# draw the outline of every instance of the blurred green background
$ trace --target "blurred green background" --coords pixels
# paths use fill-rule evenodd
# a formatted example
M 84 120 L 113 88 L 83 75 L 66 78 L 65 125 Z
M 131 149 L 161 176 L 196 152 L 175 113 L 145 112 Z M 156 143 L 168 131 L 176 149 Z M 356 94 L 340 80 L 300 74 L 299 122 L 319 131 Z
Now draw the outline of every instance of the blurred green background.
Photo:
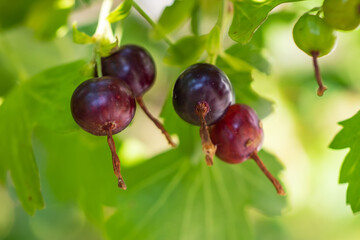
M 338 185 L 339 169 L 348 150 L 332 150 L 327 147 L 341 127 L 337 123 L 351 117 L 359 110 L 360 96 L 359 68 L 360 44 L 360 31 L 339 32 L 337 48 L 331 53 L 319 60 L 324 80 L 329 89 L 322 98 L 316 97 L 316 87 L 311 60 L 308 56 L 298 49 L 292 39 L 292 28 L 299 15 L 313 7 L 321 5 L 321 0 L 285 4 L 274 9 L 268 19 L 256 32 L 252 41 L 262 42 L 262 53 L 270 63 L 271 71 L 269 75 L 254 70 L 252 86 L 256 93 L 273 102 L 273 112 L 263 120 L 265 135 L 263 148 L 277 156 L 284 168 L 279 175 L 287 190 L 287 204 L 277 199 L 271 185 L 266 185 L 269 189 L 264 196 L 258 194 L 250 199 L 242 200 L 241 195 L 230 192 L 229 196 L 233 202 L 260 202 L 255 204 L 243 204 L 245 215 L 233 215 L 231 228 L 247 226 L 251 233 L 242 235 L 243 239 L 280 240 L 326 239 L 331 240 L 358 240 L 360 235 L 360 217 L 352 213 L 350 207 L 346 205 L 346 184 Z M 64 126 L 60 122 L 35 125 L 30 137 L 40 176 L 41 189 L 46 207 L 31 216 L 23 210 L 9 173 L 4 185 L 0 185 L 0 239 L 174 239 L 166 236 L 166 228 L 177 223 L 177 218 L 184 223 L 188 215 L 177 209 L 182 202 L 170 193 L 172 185 L 159 184 L 153 188 L 139 193 L 144 205 L 119 211 L 118 206 L 124 204 L 131 206 L 133 195 L 118 194 L 110 166 L 110 156 L 105 139 L 92 136 L 79 130 L 74 123 Z M 93 55 L 92 46 L 73 44 L 70 24 L 77 20 L 79 29 L 91 35 L 95 31 L 100 1 L 52 1 L 0 0 L 0 107 L 28 79 L 35 76 L 45 82 L 48 75 L 36 75 L 47 69 L 78 60 L 90 61 Z M 186 159 L 178 152 L 168 152 L 169 147 L 158 129 L 148 120 L 143 112 L 138 109 L 133 122 L 129 128 L 116 136 L 122 165 L 129 168 L 128 181 L 135 184 L 152 173 L 160 178 L 163 170 L 159 163 L 171 162 L 180 157 Z M 149 108 L 156 115 L 160 114 L 167 95 L 182 68 L 167 65 L 162 62 L 168 48 L 163 41 L 153 39 L 151 28 L 134 10 L 122 23 L 123 31 L 121 43 L 134 43 L 145 47 L 154 56 L 158 73 L 156 83 L 144 98 Z M 187 227 L 179 230 L 176 234 L 182 239 L 209 239 L 196 230 L 201 222 L 194 217 Z M 154 20 L 158 19 L 164 7 L 173 1 L 137 1 Z M 217 15 L 217 5 L 212 0 L 207 2 L 208 12 L 203 17 L 203 31 L 209 31 Z M 220 205 L 227 209 L 228 200 L 214 197 L 214 226 L 229 222 L 227 214 L 215 213 Z M 180 196 L 187 186 L 196 185 L 196 171 L 190 168 L 187 179 L 177 191 Z M 140 227 L 136 236 L 122 232 L 133 227 L 141 218 L 149 218 L 142 223 L 150 227 Z M 188 23 L 171 35 L 175 38 L 188 34 Z M 160 214 L 145 214 L 147 206 L 164 209 Z M 161 153 L 155 158 L 159 165 L 141 165 L 149 159 Z M 46 115 L 54 113 L 50 104 L 39 110 Z M 1 132 L 2 141 L 10 141 L 12 132 Z M 201 211 L 203 202 L 195 202 L 192 211 Z M 63 89 L 53 85 L 48 93 L 55 94 Z M 166 166 L 171 174 L 173 168 L 183 169 L 182 164 Z M 67 72 L 68 82 L 74 84 L 71 76 L 80 74 Z M 271 168 L 278 172 L 282 168 L 274 161 Z M 152 229 L 161 229 L 165 232 L 152 235 Z M 217 160 L 216 164 L 224 169 L 229 167 Z M 200 171 L 206 178 L 208 170 L 201 167 Z M 234 43 L 227 38 L 223 45 L 229 46 Z M 138 166 L 137 173 L 132 174 L 131 166 Z M 239 239 L 230 236 L 212 239 Z M 252 165 L 244 162 L 244 168 L 252 169 Z M 205 231 L 218 233 L 216 227 Z M 191 237 L 187 238 L 188 229 L 192 229 Z M 15 112 L 14 116 L 22 117 L 21 112 Z M 2 125 L 7 123 L 4 119 L 0 119 Z M 11 161 L 10 157 L 0 161 Z

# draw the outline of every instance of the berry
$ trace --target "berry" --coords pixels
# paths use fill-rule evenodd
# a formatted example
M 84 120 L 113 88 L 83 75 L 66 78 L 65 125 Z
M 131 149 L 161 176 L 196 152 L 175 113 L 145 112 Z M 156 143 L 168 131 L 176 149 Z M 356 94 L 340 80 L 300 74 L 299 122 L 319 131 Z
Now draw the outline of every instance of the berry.
M 336 29 L 348 31 L 355 29 L 360 23 L 360 0 L 325 0 L 322 7 L 324 15 L 324 19 L 327 24 Z
M 143 94 L 153 85 L 156 73 L 155 64 L 150 54 L 142 47 L 134 45 L 124 45 L 119 49 L 110 55 L 111 56 L 101 58 L 102 75 L 107 76 L 111 76 L 116 77 L 126 82 L 129 86 L 134 94 L 138 103 L 145 113 L 163 133 L 170 145 L 174 147 L 176 146 L 169 134 L 158 120 L 150 113 L 142 99 Z M 95 67 L 95 75 L 97 75 L 96 69 Z
M 220 159 L 229 163 L 240 163 L 250 158 L 252 153 L 260 150 L 263 140 L 263 131 L 261 123 L 253 109 L 246 105 L 240 104 L 235 104 L 230 106 L 223 118 L 212 127 L 211 132 L 211 138 L 213 143 L 217 145 L 217 149 L 216 154 Z
M 135 102 L 130 89 L 125 83 L 112 77 L 103 77 L 101 78 L 94 78 L 86 81 L 79 85 L 73 94 L 71 101 L 71 109 L 74 119 L 81 128 L 94 135 L 101 136 L 107 135 L 109 126 L 112 125 L 112 133 L 117 133 L 126 128 L 133 118 L 135 111 Z
M 112 135 L 121 131 L 129 125 L 134 116 L 136 107 L 133 95 L 128 85 L 124 82 L 112 77 L 102 77 L 90 79 L 84 82 L 77 87 L 72 96 L 71 103 L 71 111 L 74 119 L 79 126 L 86 131 L 94 135 L 108 137 L 108 143 L 112 153 L 114 170 L 115 174 L 118 178 L 118 184 L 120 188 L 127 189 L 120 173 L 120 162 L 116 153 L 115 145 L 113 140 Z
M 327 25 L 325 21 L 318 16 L 306 13 L 299 18 L 293 29 L 293 37 L 296 44 L 299 48 L 312 57 L 314 52 L 317 52 L 319 57 L 326 55 L 335 47 L 336 38 L 335 31 L 331 27 Z
M 144 48 L 134 45 L 124 45 L 118 50 L 107 57 L 103 57 L 101 60 L 102 70 L 102 74 L 105 76 L 112 76 L 117 77 L 127 83 L 133 92 L 136 97 L 142 95 L 153 85 L 155 78 L 156 73 L 154 61 L 151 56 Z
M 211 125 L 221 118 L 228 106 L 232 104 L 234 100 L 234 96 L 230 82 L 225 73 L 215 66 L 210 64 L 200 63 L 189 67 L 178 77 L 173 90 L 173 105 L 177 114 L 184 120 L 189 123 L 195 125 L 200 125 L 200 119 L 196 111 L 196 107 L 201 101 L 208 105 L 209 110 L 205 118 L 207 125 Z
M 316 15 L 310 15 L 309 13 L 305 13 L 296 23 L 293 29 L 293 37 L 296 44 L 300 49 L 313 58 L 313 62 L 315 70 L 315 74 L 317 82 L 319 86 L 318 91 L 318 95 L 322 96 L 324 92 L 327 88 L 323 85 L 318 64 L 316 59 L 327 54 L 334 48 L 336 42 L 336 38 L 335 31 L 331 27 L 327 25 L 325 21 Z
M 200 125 L 200 134 L 202 141 L 203 150 L 206 156 L 206 161 L 209 166 L 213 164 L 213 157 L 217 148 L 211 142 L 208 130 L 208 126 L 216 122 L 222 117 L 226 110 L 234 101 L 234 96 L 230 82 L 226 75 L 218 68 L 212 64 L 199 63 L 189 67 L 178 77 L 173 90 L 173 105 L 177 114 L 184 120 L 189 123 L 195 125 Z
M 257 154 L 261 147 L 263 140 L 263 132 L 262 125 L 257 115 L 253 109 L 246 105 L 242 104 L 234 104 L 228 108 L 223 118 L 213 125 L 210 133 L 212 142 L 217 146 L 216 155 L 225 162 L 233 164 L 240 163 L 251 158 L 253 158 L 261 169 L 273 184 L 280 195 L 284 195 L 285 193 L 281 185 L 271 174 L 267 169 Z

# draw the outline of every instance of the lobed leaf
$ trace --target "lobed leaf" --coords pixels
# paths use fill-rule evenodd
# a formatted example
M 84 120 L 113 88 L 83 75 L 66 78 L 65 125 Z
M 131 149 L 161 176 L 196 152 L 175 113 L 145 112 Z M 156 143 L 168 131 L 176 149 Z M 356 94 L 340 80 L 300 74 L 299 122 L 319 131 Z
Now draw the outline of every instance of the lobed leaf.
M 250 43 L 245 45 L 237 44 L 233 45 L 226 50 L 226 53 L 238 60 L 242 61 L 259 71 L 266 74 L 270 74 L 270 65 L 268 61 L 263 57 L 262 52 L 261 54 L 262 49 L 257 47 L 253 44 Z
M 39 160 L 44 169 L 44 176 L 57 202 L 66 202 L 78 203 L 88 218 L 96 224 L 101 224 L 104 220 L 103 205 L 110 206 L 115 206 L 118 192 L 122 190 L 117 188 L 117 179 L 113 173 L 111 155 L 110 151 L 107 145 L 106 137 L 100 137 L 94 136 L 81 130 L 64 134 L 38 127 L 34 133 L 34 150 L 37 161 Z M 123 170 L 124 177 L 126 178 L 126 171 Z
M 255 109 L 260 118 L 263 118 L 269 115 L 272 111 L 272 102 L 260 96 L 252 89 L 251 84 L 253 80 L 251 71 L 252 67 L 246 62 L 238 58 L 226 55 L 232 57 L 225 60 L 223 54 L 217 61 L 216 65 L 226 73 L 230 80 L 232 84 L 235 94 L 236 99 L 236 103 L 241 103 L 246 104 L 250 106 Z
M 30 117 L 31 117 L 25 105 L 25 100 L 23 94 L 22 89 L 17 89 L 11 92 L 0 109 L 0 131 L 2 135 L 0 139 L 0 165 L 2 169 L 0 174 L 3 183 L 5 180 L 5 174 L 7 170 L 10 170 L 10 174 L 15 186 L 16 192 L 24 208 L 29 214 L 33 215 L 35 211 L 44 207 L 44 204 L 40 189 L 40 183 L 39 174 L 32 150 L 31 139 L 33 124 Z
M 77 84 L 84 80 L 81 70 L 85 63 L 86 62 L 80 61 L 50 69 L 34 76 L 24 83 L 20 85 L 9 94 L 0 109 L 0 132 L 4 134 L 0 140 L 0 166 L 4 167 L 0 172 L 0 179 L 4 182 L 5 173 L 8 169 L 14 183 L 17 194 L 25 210 L 30 214 L 34 214 L 36 210 L 43 208 L 44 204 L 40 188 L 39 175 L 33 152 L 31 139 L 34 126 L 37 125 L 48 128 L 63 131 L 69 131 L 75 128 L 75 124 L 71 117 L 70 108 L 70 101 L 71 95 Z
M 161 154 L 143 164 L 131 169 L 126 169 L 128 188 L 127 192 L 119 192 L 119 201 L 116 212 L 106 222 L 106 232 L 110 239 L 118 239 L 119 235 L 126 239 L 175 239 L 251 239 L 252 234 L 247 221 L 247 207 L 253 207 L 269 215 L 278 215 L 285 203 L 285 198 L 276 195 L 276 191 L 253 161 L 248 161 L 239 165 L 231 165 L 217 160 L 213 167 L 208 167 L 205 163 L 202 155 L 197 157 L 200 162 L 191 162 L 191 156 L 186 156 L 178 149 Z M 269 154 L 262 152 L 261 156 L 272 171 L 278 173 L 281 167 Z
M 360 172 L 360 138 L 359 140 L 360 132 L 360 112 L 359 112 L 351 118 L 340 123 L 344 128 L 338 133 L 330 144 L 330 148 L 337 149 L 350 148 L 349 152 L 345 158 L 340 171 L 339 183 L 348 183 L 347 196 L 347 203 L 350 204 L 352 211 L 355 213 L 360 211 L 360 178 L 359 180 Z
M 259 2 L 251 1 L 252 0 L 239 1 L 233 0 L 234 10 L 234 14 L 232 22 L 229 31 L 229 36 L 235 41 L 241 44 L 245 44 L 250 41 L 254 33 L 259 27 L 266 19 L 271 10 L 282 3 L 300 1 L 298 0 L 267 0 Z
M 70 109 L 70 103 L 72 94 L 76 88 L 81 82 L 85 81 L 88 77 L 84 75 L 83 71 L 87 64 L 83 61 L 77 61 L 75 62 L 50 69 L 34 76 L 25 83 L 22 87 L 26 98 L 26 106 L 29 110 L 35 123 L 40 126 L 60 132 L 67 132 L 78 128 L 72 117 Z

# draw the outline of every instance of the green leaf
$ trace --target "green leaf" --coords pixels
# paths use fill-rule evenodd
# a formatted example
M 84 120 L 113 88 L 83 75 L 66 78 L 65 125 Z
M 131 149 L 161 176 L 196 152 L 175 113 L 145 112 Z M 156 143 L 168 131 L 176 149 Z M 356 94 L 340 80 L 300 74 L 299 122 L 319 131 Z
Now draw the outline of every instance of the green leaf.
M 44 205 L 40 189 L 39 175 L 36 163 L 33 154 L 31 138 L 34 126 L 36 125 L 60 131 L 70 131 L 76 127 L 70 112 L 70 101 L 72 93 L 78 84 L 86 79 L 81 72 L 85 62 L 81 61 L 76 62 L 53 68 L 36 75 L 17 87 L 8 95 L 0 109 L 0 132 L 4 134 L 0 139 L 0 165 L 2 169 L 0 172 L 0 178 L 4 182 L 5 171 L 9 170 L 20 200 L 25 210 L 30 214 L 34 214 L 37 209 L 41 209 Z
M 119 6 L 111 12 L 107 18 L 107 20 L 111 23 L 113 23 L 121 20 L 127 17 L 129 14 L 132 7 L 132 4 L 133 0 L 123 0 L 123 2 L 119 4 Z
M 252 65 L 251 67 L 248 63 L 241 59 L 233 56 L 224 52 L 226 53 L 221 53 L 220 58 L 221 60 L 225 62 L 233 69 L 239 72 L 250 71 L 252 70 Z
M 261 53 L 261 49 L 250 43 L 245 45 L 237 44 L 236 44 L 232 46 L 226 50 L 226 53 L 235 58 L 247 63 L 247 64 L 261 72 L 265 73 L 266 74 L 270 74 L 270 65 L 268 61 L 263 57 Z
M 246 208 L 255 208 L 267 215 L 279 215 L 285 204 L 285 198 L 277 195 L 272 185 L 252 160 L 247 161 L 238 165 L 230 165 L 216 159 L 213 167 L 208 167 L 205 162 L 201 147 L 198 127 L 190 125 L 179 118 L 173 110 L 171 96 L 169 96 L 165 104 L 162 114 L 165 118 L 165 127 L 171 132 L 176 131 L 180 139 L 180 144 L 177 149 L 168 151 L 157 156 L 140 165 L 124 170 L 128 187 L 127 193 L 119 192 L 117 210 L 106 222 L 106 232 L 109 239 L 117 239 L 120 235 L 125 239 L 161 239 L 163 235 L 168 239 L 251 239 L 252 235 L 247 218 Z M 259 155 L 273 174 L 278 174 L 282 167 L 274 157 L 262 150 Z M 220 217 L 223 221 L 217 221 Z
M 72 94 L 78 85 L 89 77 L 84 76 L 83 72 L 86 66 L 86 62 L 82 61 L 78 61 L 50 69 L 34 76 L 25 83 L 23 87 L 24 94 L 27 98 L 26 105 L 31 113 L 32 117 L 37 124 L 43 127 L 62 132 L 70 131 L 78 128 L 72 117 L 70 109 L 70 103 Z
M 30 117 L 31 117 L 25 105 L 24 95 L 21 89 L 16 89 L 7 97 L 0 109 L 0 131 L 2 135 L 0 139 L 0 165 L 3 169 L 1 174 L 3 178 L 5 170 L 10 170 L 11 177 L 14 183 L 17 194 L 24 208 L 29 214 L 33 215 L 35 211 L 44 207 L 42 196 L 40 190 L 40 185 L 39 174 L 32 150 L 31 139 L 33 124 Z M 3 183 L 5 179 L 2 178 Z
M 238 66 L 233 66 L 238 63 L 237 61 L 233 62 L 234 58 L 240 60 L 234 57 L 230 59 L 224 60 L 222 55 L 217 61 L 216 65 L 226 73 L 230 80 L 232 84 L 235 93 L 236 99 L 236 103 L 241 103 L 246 104 L 250 106 L 255 109 L 260 118 L 263 118 L 269 115 L 272 111 L 272 104 L 269 100 L 265 99 L 260 96 L 252 89 L 251 84 L 253 80 L 252 75 L 250 70 L 246 69 L 239 70 Z M 244 62 L 239 62 L 240 64 Z M 243 67 L 240 65 L 241 69 Z
M 197 155 L 203 154 L 201 152 L 201 144 L 199 141 L 199 131 L 198 127 L 193 125 L 189 124 L 181 119 L 176 113 L 173 106 L 172 101 L 172 96 L 173 95 L 169 94 L 165 103 L 162 111 L 161 116 L 164 120 L 164 125 L 167 131 L 172 134 L 177 134 L 179 141 L 179 145 L 183 151 L 183 155 L 193 155 L 196 159 Z
M 72 27 L 73 33 L 73 41 L 78 44 L 89 44 L 96 43 L 96 38 L 90 36 L 83 32 L 80 32 L 77 28 L 77 24 L 78 23 L 74 22 Z
M 340 170 L 340 174 L 339 183 L 348 183 L 347 196 L 347 202 L 351 207 L 353 212 L 355 213 L 360 211 L 360 181 L 359 177 L 360 173 L 360 133 L 360 112 L 359 112 L 351 118 L 339 123 L 344 127 L 335 137 L 330 145 L 330 148 L 336 149 L 351 148 L 345 159 Z
M 162 13 L 158 22 L 158 25 L 162 32 L 160 33 L 154 32 L 156 38 L 160 38 L 164 37 L 161 35 L 170 33 L 186 22 L 189 18 L 192 12 L 194 5 L 196 1 L 194 0 L 175 0 L 173 4 L 171 6 L 167 6 Z
M 189 36 L 179 39 L 174 45 L 170 46 L 164 59 L 165 63 L 172 65 L 181 66 L 187 66 L 192 64 L 196 62 L 201 56 L 205 50 L 206 46 L 207 36 Z
M 208 167 L 205 163 L 202 155 L 197 157 L 200 162 L 191 163 L 191 156 L 183 155 L 181 148 L 161 154 L 145 163 L 130 169 L 126 169 L 128 189 L 126 192 L 119 192 L 119 201 L 116 212 L 106 223 L 106 231 L 109 239 L 118 239 L 120 235 L 125 239 L 161 239 L 165 237 L 169 239 L 251 239 L 252 234 L 247 219 L 247 207 L 253 207 L 268 215 L 279 215 L 285 203 L 285 198 L 277 195 L 273 187 L 253 161 L 248 161 L 238 165 L 232 165 L 216 160 L 213 167 Z M 278 173 L 281 167 L 272 156 L 265 152 L 261 152 L 261 156 L 271 170 Z
M 229 31 L 229 36 L 235 41 L 242 44 L 249 42 L 253 34 L 266 19 L 270 11 L 275 7 L 283 3 L 288 2 L 294 2 L 300 0 L 267 0 L 260 2 L 256 2 L 248 0 L 243 1 L 233 1 L 234 9 L 234 15 Z
M 79 204 L 89 219 L 97 224 L 101 224 L 104 218 L 104 214 L 102 209 L 104 205 L 109 206 L 115 206 L 118 192 L 123 190 L 118 189 L 116 178 L 113 172 L 112 165 L 111 154 L 105 137 L 94 136 L 81 130 L 65 134 L 61 134 L 56 132 L 41 128 L 37 128 L 34 134 L 34 150 L 36 158 L 39 160 L 45 170 L 44 178 L 49 185 L 57 201 L 64 202 L 71 202 Z M 122 170 L 124 174 L 126 178 L 126 171 Z M 95 190 L 97 194 L 93 194 Z

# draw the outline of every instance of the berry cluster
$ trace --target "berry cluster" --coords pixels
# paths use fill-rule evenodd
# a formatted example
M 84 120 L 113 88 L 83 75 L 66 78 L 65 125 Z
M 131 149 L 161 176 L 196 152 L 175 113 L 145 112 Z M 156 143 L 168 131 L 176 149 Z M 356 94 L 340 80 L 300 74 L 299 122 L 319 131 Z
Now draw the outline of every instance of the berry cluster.
M 293 37 L 296 44 L 301 50 L 312 57 L 315 71 L 315 76 L 319 87 L 317 92 L 318 96 L 322 96 L 327 89 L 324 85 L 321 78 L 319 67 L 317 62 L 317 58 L 329 54 L 334 49 L 336 41 L 336 35 L 335 30 L 351 31 L 358 27 L 360 23 L 360 0 L 325 0 L 321 8 L 314 9 L 300 17 L 293 29 Z M 318 11 L 316 15 L 309 13 L 315 10 Z M 319 16 L 323 13 L 323 18 Z
M 279 182 L 272 176 L 256 153 L 261 147 L 263 136 L 262 124 L 254 111 L 248 106 L 234 103 L 235 98 L 231 83 L 225 73 L 212 64 L 198 63 L 187 68 L 177 79 L 173 91 L 173 105 L 176 112 L 182 119 L 191 124 L 200 126 L 200 133 L 203 149 L 206 156 L 206 162 L 209 166 L 213 165 L 213 158 L 215 154 L 222 160 L 229 163 L 240 163 L 250 158 L 254 159 L 261 169 L 272 182 L 279 194 L 285 194 Z M 117 155 L 112 135 L 121 131 L 129 125 L 135 115 L 136 101 L 149 117 L 162 130 L 171 146 L 175 145 L 168 133 L 160 122 L 149 113 L 142 100 L 142 95 L 154 84 L 155 74 L 155 64 L 149 53 L 141 47 L 133 45 L 126 45 L 113 52 L 110 56 L 101 58 L 101 71 L 104 76 L 100 77 L 95 67 L 95 77 L 84 82 L 77 87 L 73 94 L 71 101 L 71 109 L 73 117 L 79 126 L 89 133 L 99 136 L 107 136 L 109 146 L 112 153 L 113 168 L 120 188 L 127 189 L 120 172 L 120 161 Z
M 262 125 L 254 110 L 248 106 L 241 104 L 234 104 L 234 95 L 231 84 L 225 73 L 215 66 L 210 64 L 201 63 L 190 66 L 178 77 L 173 90 L 173 105 L 175 110 L 180 117 L 187 122 L 194 125 L 200 125 L 200 134 L 207 164 L 212 166 L 214 154 L 227 163 L 240 163 L 250 158 L 254 159 L 260 168 L 270 180 L 276 188 L 278 194 L 284 195 L 285 193 L 281 185 L 266 168 L 264 164 L 260 159 L 256 152 L 260 150 L 263 139 L 263 132 Z
M 163 126 L 147 109 L 142 99 L 143 94 L 151 87 L 155 79 L 155 65 L 153 60 L 149 53 L 144 49 L 138 46 L 132 45 L 124 45 L 109 56 L 101 59 L 101 64 L 102 74 L 99 74 L 95 67 L 95 78 L 86 81 L 79 85 L 73 94 L 71 101 L 71 110 L 74 119 L 81 128 L 90 133 L 99 136 L 107 136 L 108 142 L 112 155 L 114 172 L 118 179 L 118 186 L 123 189 L 127 189 L 120 172 L 120 163 L 112 136 L 126 128 L 130 123 L 134 116 L 136 108 L 135 99 L 147 115 L 165 135 L 169 143 L 173 146 L 175 145 L 170 136 Z M 102 78 L 97 75 L 104 75 Z

